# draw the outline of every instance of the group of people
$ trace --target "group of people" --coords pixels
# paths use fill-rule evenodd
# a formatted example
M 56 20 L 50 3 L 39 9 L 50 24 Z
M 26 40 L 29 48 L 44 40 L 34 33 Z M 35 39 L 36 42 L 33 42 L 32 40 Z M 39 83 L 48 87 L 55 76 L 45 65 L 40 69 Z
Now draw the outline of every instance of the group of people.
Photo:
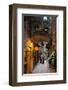
M 39 47 L 40 45 L 39 49 L 40 47 L 39 52 L 39 59 L 40 63 L 44 64 L 44 61 L 47 60 L 48 54 L 48 48 L 47 50 L 46 46 L 48 43 L 49 42 L 41 41 L 43 42 L 39 42 Z

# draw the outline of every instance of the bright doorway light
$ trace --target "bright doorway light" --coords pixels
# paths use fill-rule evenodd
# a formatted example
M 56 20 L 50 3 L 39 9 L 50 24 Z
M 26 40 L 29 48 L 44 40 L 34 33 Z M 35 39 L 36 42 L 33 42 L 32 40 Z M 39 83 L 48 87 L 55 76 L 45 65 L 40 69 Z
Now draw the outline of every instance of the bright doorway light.
M 45 16 L 44 15 L 43 20 L 47 20 L 47 16 Z

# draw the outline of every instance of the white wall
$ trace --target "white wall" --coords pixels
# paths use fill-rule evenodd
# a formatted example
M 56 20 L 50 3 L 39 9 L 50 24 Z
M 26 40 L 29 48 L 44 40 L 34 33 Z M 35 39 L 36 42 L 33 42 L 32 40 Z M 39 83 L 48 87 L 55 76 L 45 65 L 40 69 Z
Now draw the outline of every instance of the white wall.
M 33 86 L 19 87 L 12 87 L 8 85 L 8 80 L 9 74 L 8 76 L 9 72 L 9 6 L 7 5 L 14 3 L 20 3 L 24 4 L 22 3 L 27 4 L 34 4 L 49 5 L 54 5 L 63 6 L 67 6 L 67 17 L 68 15 L 68 8 L 67 3 L 68 5 L 68 0 L 0 0 L 0 90 L 13 90 L 11 89 L 16 90 L 23 90 L 21 89 L 26 90 L 30 90 L 34 89 L 32 90 L 38 89 L 43 90 L 47 89 L 45 90 L 52 90 L 50 89 L 55 90 L 55 89 L 58 90 L 65 90 L 63 89 L 67 90 L 68 86 L 68 83 L 67 84 L 49 85 L 37 86 Z M 68 22 L 68 17 L 67 19 L 67 24 Z M 68 30 L 67 32 L 68 35 Z M 68 41 L 67 44 L 68 46 Z M 67 62 L 68 65 L 68 60 Z M 68 29 L 68 25 L 67 28 Z M 68 57 L 66 58 L 68 59 Z M 68 77 L 67 80 L 68 81 Z M 68 36 L 67 37 L 68 39 Z M 67 50 L 68 52 L 68 49 Z M 67 67 L 68 69 L 68 66 Z M 68 76 L 68 73 L 67 74 Z

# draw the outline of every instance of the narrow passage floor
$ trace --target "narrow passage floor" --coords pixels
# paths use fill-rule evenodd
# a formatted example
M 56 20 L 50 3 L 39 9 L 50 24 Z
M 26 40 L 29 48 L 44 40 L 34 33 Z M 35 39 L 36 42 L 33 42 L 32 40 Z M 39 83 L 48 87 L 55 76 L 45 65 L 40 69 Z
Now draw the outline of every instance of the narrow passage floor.
M 55 69 L 49 66 L 49 65 L 48 61 L 44 61 L 44 64 L 43 64 L 39 62 L 37 64 L 34 69 L 32 73 L 54 73 L 55 71 Z

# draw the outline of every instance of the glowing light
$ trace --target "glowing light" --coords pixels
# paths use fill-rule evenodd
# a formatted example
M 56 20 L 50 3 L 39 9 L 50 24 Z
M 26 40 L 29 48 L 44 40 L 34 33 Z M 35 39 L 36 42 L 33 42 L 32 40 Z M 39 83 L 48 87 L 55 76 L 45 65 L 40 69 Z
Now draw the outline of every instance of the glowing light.
M 40 49 L 37 47 L 35 47 L 34 50 L 37 51 Z
M 47 20 L 47 17 L 45 16 L 44 15 L 43 20 Z
M 29 51 L 32 50 L 33 50 L 33 46 L 34 46 L 32 41 L 29 39 L 28 40 L 27 39 L 25 43 L 26 49 L 27 47 Z

